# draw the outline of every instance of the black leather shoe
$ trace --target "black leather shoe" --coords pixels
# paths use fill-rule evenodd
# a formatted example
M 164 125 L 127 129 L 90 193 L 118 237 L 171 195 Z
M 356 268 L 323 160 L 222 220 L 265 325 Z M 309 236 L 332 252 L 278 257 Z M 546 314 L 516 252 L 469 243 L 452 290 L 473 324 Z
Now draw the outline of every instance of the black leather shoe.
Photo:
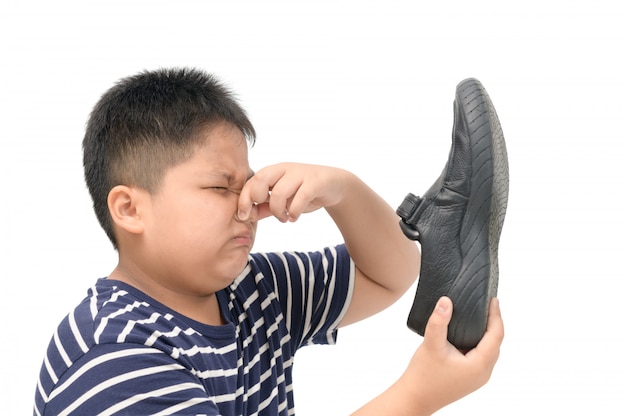
M 497 294 L 499 274 L 498 265 L 498 246 L 508 201 L 509 175 L 507 152 L 503 134 L 495 109 L 485 89 L 478 80 L 470 78 L 457 85 L 454 106 L 454 122 L 451 148 L 448 161 L 440 177 L 421 198 L 410 193 L 396 211 L 401 218 L 400 226 L 407 237 L 420 242 L 422 253 L 421 270 L 414 302 L 410 311 L 407 324 L 413 330 L 423 336 L 426 324 L 439 298 L 444 295 L 450 297 L 454 306 L 452 319 L 449 326 L 448 340 L 458 348 L 464 350 L 474 348 L 485 333 L 489 301 Z

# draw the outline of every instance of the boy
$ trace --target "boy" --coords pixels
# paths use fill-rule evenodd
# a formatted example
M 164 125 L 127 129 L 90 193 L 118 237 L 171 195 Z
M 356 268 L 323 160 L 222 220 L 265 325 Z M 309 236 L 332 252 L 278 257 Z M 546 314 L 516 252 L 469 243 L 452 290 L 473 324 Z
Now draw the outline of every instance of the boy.
M 34 415 L 96 414 L 293 415 L 292 366 L 295 350 L 309 343 L 334 343 L 338 328 L 377 313 L 396 301 L 414 282 L 419 272 L 420 257 L 417 245 L 402 234 L 395 211 L 354 175 L 337 168 L 283 163 L 252 172 L 248 163 L 248 145 L 254 143 L 255 131 L 245 113 L 215 78 L 196 69 L 169 69 L 143 73 L 124 79 L 104 94 L 91 113 L 83 143 L 85 176 L 96 215 L 119 255 L 119 263 L 109 276 L 98 280 L 80 305 L 63 320 L 50 343 L 37 385 Z M 402 378 L 354 414 L 429 414 L 486 383 L 496 362 L 503 333 L 497 302 L 492 302 L 487 333 L 477 348 L 464 355 L 447 342 L 446 333 L 452 310 L 450 299 L 441 298 L 431 318 L 423 341 Z M 258 221 L 271 215 L 284 222 L 298 220 L 301 214 L 325 207 L 343 235 L 345 244 L 309 253 L 251 253 Z

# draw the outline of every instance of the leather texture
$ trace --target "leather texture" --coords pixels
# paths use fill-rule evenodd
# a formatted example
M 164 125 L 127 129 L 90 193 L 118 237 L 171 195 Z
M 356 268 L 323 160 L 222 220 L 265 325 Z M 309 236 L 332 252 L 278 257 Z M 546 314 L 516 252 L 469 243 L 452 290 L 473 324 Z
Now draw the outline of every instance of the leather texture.
M 509 176 L 507 151 L 498 117 L 486 91 L 478 80 L 469 78 L 457 85 L 454 106 L 454 123 L 452 133 L 452 143 L 447 163 L 439 178 L 420 198 L 410 193 L 396 211 L 402 219 L 400 225 L 407 237 L 420 242 L 422 251 L 421 270 L 414 302 L 408 316 L 407 326 L 423 336 L 426 324 L 439 298 L 445 295 L 452 299 L 454 307 L 448 335 L 449 341 L 459 349 L 470 349 L 476 346 L 485 333 L 489 301 L 497 294 L 499 276 L 498 246 L 508 201 Z

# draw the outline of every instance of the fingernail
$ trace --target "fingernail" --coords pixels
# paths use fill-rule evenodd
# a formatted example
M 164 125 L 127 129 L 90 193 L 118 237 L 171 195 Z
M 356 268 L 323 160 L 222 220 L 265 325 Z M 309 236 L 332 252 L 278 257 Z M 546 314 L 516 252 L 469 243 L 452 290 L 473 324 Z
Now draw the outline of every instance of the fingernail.
M 249 214 L 249 211 L 239 210 L 237 214 L 238 219 L 241 220 L 245 220 L 248 218 Z
M 449 308 L 449 304 L 444 299 L 440 299 L 437 304 L 437 305 L 436 309 L 438 313 L 443 314 L 447 313 L 447 312 Z

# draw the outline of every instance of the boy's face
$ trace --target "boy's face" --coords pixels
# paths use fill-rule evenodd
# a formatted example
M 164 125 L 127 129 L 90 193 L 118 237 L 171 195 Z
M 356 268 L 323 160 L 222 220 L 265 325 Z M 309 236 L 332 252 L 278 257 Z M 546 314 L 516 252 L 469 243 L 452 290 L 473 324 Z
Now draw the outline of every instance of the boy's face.
M 144 221 L 145 227 L 143 238 L 145 245 L 143 267 L 153 282 L 184 295 L 201 296 L 213 293 L 227 286 L 239 275 L 246 265 L 248 256 L 254 242 L 257 225 L 256 221 L 238 221 L 236 216 L 239 193 L 247 179 L 253 174 L 248 161 L 248 145 L 243 134 L 236 128 L 224 122 L 205 131 L 206 140 L 203 145 L 199 146 L 188 160 L 167 170 L 158 191 L 150 197 L 150 203 Z

